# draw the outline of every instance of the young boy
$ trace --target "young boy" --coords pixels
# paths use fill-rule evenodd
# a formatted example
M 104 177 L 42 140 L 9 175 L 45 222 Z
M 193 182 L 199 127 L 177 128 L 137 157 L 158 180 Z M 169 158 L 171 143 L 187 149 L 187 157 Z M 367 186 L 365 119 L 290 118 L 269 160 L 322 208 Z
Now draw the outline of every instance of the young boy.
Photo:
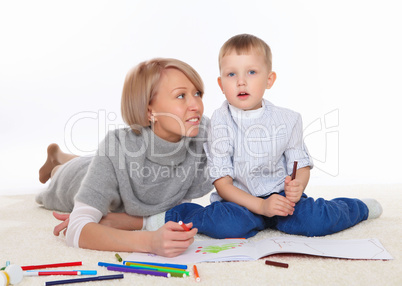
M 381 205 L 374 199 L 361 200 L 346 198 L 339 198 L 328 201 L 321 198 L 316 200 L 305 195 L 304 191 L 308 183 L 313 162 L 303 141 L 302 119 L 299 114 L 290 110 L 278 107 L 263 98 L 266 89 L 271 89 L 276 79 L 276 74 L 272 70 L 272 55 L 269 47 L 263 40 L 251 35 L 243 34 L 232 37 L 222 46 L 219 56 L 220 75 L 218 83 L 227 99 L 219 109 L 215 111 L 211 119 L 210 134 L 207 149 L 209 172 L 217 192 L 211 195 L 212 204 L 204 208 L 193 204 L 184 204 L 177 206 L 166 213 L 165 220 L 192 222 L 199 232 L 216 238 L 239 237 L 249 237 L 266 228 L 274 228 L 289 234 L 296 234 L 308 236 L 322 236 L 341 231 L 369 218 L 379 217 L 382 212 Z M 298 168 L 294 180 L 292 177 L 294 161 L 298 162 Z

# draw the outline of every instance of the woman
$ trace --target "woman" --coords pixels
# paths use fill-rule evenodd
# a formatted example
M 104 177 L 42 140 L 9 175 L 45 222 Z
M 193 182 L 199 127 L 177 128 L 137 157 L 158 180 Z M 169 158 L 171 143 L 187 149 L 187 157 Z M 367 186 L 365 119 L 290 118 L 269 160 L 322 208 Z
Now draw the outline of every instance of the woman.
M 123 87 L 122 104 L 122 117 L 131 128 L 112 130 L 100 144 L 96 155 L 92 158 L 78 157 L 61 152 L 57 145 L 53 144 L 48 147 L 48 159 L 40 171 L 40 180 L 45 183 L 51 176 L 52 180 L 48 189 L 37 196 L 37 202 L 43 204 L 45 208 L 68 212 L 72 211 L 71 216 L 54 215 L 60 219 L 67 220 L 55 228 L 56 235 L 68 225 L 66 236 L 67 244 L 71 246 L 101 250 L 136 252 L 150 252 L 169 257 L 175 256 L 185 251 L 194 239 L 197 229 L 185 232 L 178 223 L 168 222 L 156 231 L 128 231 L 128 229 L 144 229 L 142 217 L 151 216 L 168 210 L 181 203 L 207 194 L 213 187 L 204 169 L 207 163 L 202 144 L 206 141 L 206 128 L 209 120 L 203 117 L 203 83 L 197 72 L 186 63 L 173 59 L 163 59 L 159 58 L 141 63 L 128 73 Z

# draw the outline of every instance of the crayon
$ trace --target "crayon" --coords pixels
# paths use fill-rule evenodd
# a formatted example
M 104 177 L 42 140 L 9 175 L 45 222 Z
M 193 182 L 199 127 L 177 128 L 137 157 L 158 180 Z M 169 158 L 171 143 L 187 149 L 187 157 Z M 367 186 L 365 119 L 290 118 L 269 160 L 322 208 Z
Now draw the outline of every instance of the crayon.
M 39 271 L 37 272 L 24 272 L 24 276 L 42 276 L 59 275 L 80 275 L 82 274 L 78 271 L 49 271 L 51 272 L 43 271 Z
M 98 262 L 98 266 L 109 267 L 118 267 L 124 269 L 131 269 L 144 270 L 157 271 L 171 274 L 172 277 L 181 277 L 190 276 L 189 272 L 182 269 L 177 269 L 169 268 L 165 267 L 165 269 L 161 268 L 157 267 L 159 266 L 140 264 L 136 264 L 128 262 L 124 263 L 129 263 L 131 265 L 126 264 L 124 265 L 101 262 Z
M 182 228 L 186 231 L 190 231 L 191 229 L 186 226 L 182 221 L 177 222 L 179 223 L 179 226 L 180 224 Z
M 21 267 L 23 271 L 30 270 L 48 268 L 64 267 L 73 266 L 81 266 L 82 264 L 82 262 L 66 262 L 68 263 L 63 263 L 49 264 L 39 265 L 23 266 Z
M 185 269 L 179 268 L 169 267 L 154 265 L 139 263 L 127 262 L 126 261 L 124 265 L 131 266 L 143 267 L 156 268 L 168 270 L 172 270 L 185 271 Z
M 82 282 L 95 281 L 107 280 L 116 279 L 120 279 L 124 278 L 124 275 L 122 274 L 119 274 L 115 275 L 111 275 L 99 276 L 82 278 L 74 279 L 61 280 L 51 281 L 45 282 L 45 286 L 57 285 L 64 284 L 78 283 Z
M 98 271 L 94 270 L 70 270 L 60 271 L 54 270 L 46 271 L 28 270 L 29 271 L 24 271 L 24 276 L 40 276 L 59 275 L 96 275 Z
M 81 275 L 95 275 L 97 274 L 97 270 L 79 270 L 73 269 L 75 270 L 28 270 L 24 272 L 55 272 L 72 271 L 77 271 L 81 272 Z
M 197 265 L 193 265 L 193 269 L 194 275 L 196 282 L 200 282 L 201 280 L 199 276 L 198 270 L 196 266 Z
M 123 261 L 119 254 L 117 253 L 116 252 L 115 256 L 119 262 L 122 262 Z
M 131 263 L 142 264 L 157 266 L 164 267 L 168 267 L 173 268 L 182 269 L 186 270 L 188 268 L 187 265 L 180 264 L 176 264 L 160 263 L 148 262 L 132 261 L 125 261 L 122 263 L 127 264 L 129 262 Z M 101 265 L 97 264 L 100 266 L 103 266 Z
M 294 161 L 293 170 L 292 177 L 291 177 L 293 181 L 295 179 L 296 175 L 298 162 L 296 161 Z
M 277 267 L 288 268 L 289 266 L 288 264 L 284 263 L 277 262 L 273 261 L 266 260 L 265 263 L 267 265 L 275 266 Z
M 189 271 L 186 271 L 182 269 L 155 266 L 142 264 L 137 264 L 128 262 L 125 266 L 130 267 L 141 269 L 145 269 L 158 271 L 165 272 L 173 274 L 174 273 L 181 274 L 177 276 L 175 274 L 175 277 L 181 277 L 190 276 L 190 275 Z
M 107 270 L 114 271 L 127 272 L 139 274 L 149 275 L 167 277 L 167 278 L 171 277 L 171 274 L 169 273 L 157 271 L 140 269 L 137 269 L 133 267 L 121 267 L 113 266 L 109 266 L 108 265 Z

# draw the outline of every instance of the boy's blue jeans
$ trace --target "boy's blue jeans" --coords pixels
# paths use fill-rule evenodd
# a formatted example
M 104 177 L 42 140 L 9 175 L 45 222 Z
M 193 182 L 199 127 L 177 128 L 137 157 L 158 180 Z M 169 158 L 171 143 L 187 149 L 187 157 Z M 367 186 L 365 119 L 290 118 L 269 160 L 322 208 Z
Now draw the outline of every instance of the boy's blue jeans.
M 357 199 L 345 198 L 338 198 L 328 201 L 321 198 L 315 200 L 304 194 L 296 205 L 294 214 L 286 217 L 276 216 L 270 218 L 252 213 L 246 208 L 230 202 L 215 202 L 205 207 L 192 203 L 184 203 L 173 208 L 165 213 L 165 221 L 182 221 L 186 223 L 192 222 L 194 227 L 201 233 L 214 238 L 248 238 L 254 236 L 259 231 L 269 228 L 276 229 L 289 234 L 294 234 L 308 236 L 323 236 L 341 231 L 367 219 L 368 215 L 368 208 L 363 202 Z M 285 196 L 284 191 L 279 194 Z

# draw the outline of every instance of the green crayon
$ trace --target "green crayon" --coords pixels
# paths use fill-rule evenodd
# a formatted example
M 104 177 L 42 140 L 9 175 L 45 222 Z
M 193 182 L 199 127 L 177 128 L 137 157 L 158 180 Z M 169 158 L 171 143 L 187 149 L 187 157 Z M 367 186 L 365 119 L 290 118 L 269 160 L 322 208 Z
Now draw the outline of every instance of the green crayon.
M 123 260 L 117 252 L 115 255 L 115 256 L 119 262 L 122 262 Z

